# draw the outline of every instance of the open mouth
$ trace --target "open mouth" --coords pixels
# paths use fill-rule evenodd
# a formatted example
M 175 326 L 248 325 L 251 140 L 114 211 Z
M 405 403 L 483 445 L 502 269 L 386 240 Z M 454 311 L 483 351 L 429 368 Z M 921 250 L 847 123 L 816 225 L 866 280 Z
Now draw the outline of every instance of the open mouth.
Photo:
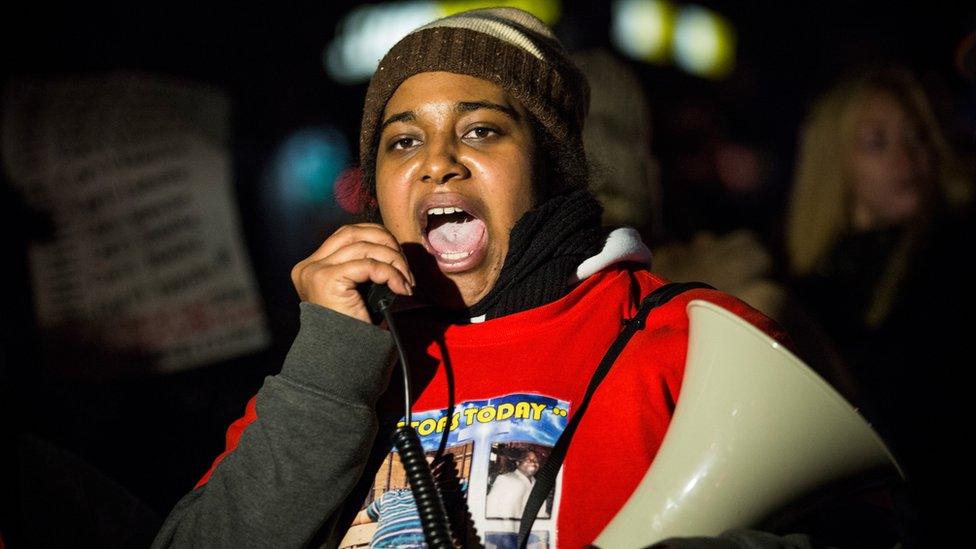
M 487 227 L 483 220 L 457 205 L 428 206 L 422 214 L 422 224 L 424 228 L 424 246 L 435 259 L 443 272 L 458 272 L 466 270 L 481 262 L 487 250 Z

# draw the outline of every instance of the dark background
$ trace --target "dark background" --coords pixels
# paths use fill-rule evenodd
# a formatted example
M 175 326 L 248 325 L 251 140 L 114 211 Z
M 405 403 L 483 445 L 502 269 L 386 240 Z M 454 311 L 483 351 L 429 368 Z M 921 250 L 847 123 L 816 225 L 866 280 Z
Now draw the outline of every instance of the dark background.
M 334 227 L 329 218 L 302 234 L 291 234 L 262 205 L 262 181 L 276 148 L 295 130 L 329 124 L 338 127 L 356 144 L 365 85 L 342 85 L 331 81 L 321 64 L 323 48 L 333 39 L 336 22 L 356 4 L 344 1 L 258 7 L 175 3 L 57 4 L 49 2 L 7 3 L 0 18 L 3 79 L 27 76 L 56 76 L 114 70 L 136 70 L 180 77 L 218 87 L 232 99 L 234 182 L 245 238 L 269 319 L 274 343 L 267 351 L 174 375 L 68 379 L 41 366 L 26 261 L 27 241 L 44 236 L 44 222 L 22 207 L 14 193 L 3 188 L 3 286 L 0 406 L 9 433 L 30 432 L 81 458 L 121 485 L 162 517 L 189 490 L 222 448 L 224 430 L 260 386 L 264 376 L 275 373 L 297 329 L 297 301 L 288 278 L 291 266 L 314 249 Z M 957 151 L 972 159 L 976 106 L 972 84 L 954 66 L 955 49 L 966 34 L 973 31 L 976 11 L 971 2 L 700 2 L 726 16 L 738 31 L 737 69 L 728 79 L 714 83 L 668 68 L 629 63 L 638 71 L 649 97 L 654 124 L 654 145 L 666 189 L 677 157 L 673 138 L 682 121 L 670 115 L 691 98 L 713 106 L 728 138 L 769 152 L 775 164 L 756 199 L 736 220 L 760 230 L 766 242 L 778 247 L 778 225 L 791 173 L 798 126 L 811 101 L 839 76 L 892 62 L 909 67 L 921 78 Z M 609 46 L 609 2 L 566 2 L 556 31 L 569 50 Z M 275 244 L 288 239 L 285 252 Z

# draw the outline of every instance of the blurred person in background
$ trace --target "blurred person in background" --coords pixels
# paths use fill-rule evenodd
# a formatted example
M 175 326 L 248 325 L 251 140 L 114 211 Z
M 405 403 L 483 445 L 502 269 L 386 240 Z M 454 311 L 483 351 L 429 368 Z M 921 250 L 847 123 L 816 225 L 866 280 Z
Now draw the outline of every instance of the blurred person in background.
M 784 285 L 777 280 L 774 258 L 755 231 L 743 227 L 724 233 L 713 232 L 708 224 L 695 221 L 697 217 L 709 218 L 707 211 L 693 212 L 683 209 L 671 217 L 689 216 L 680 227 L 665 223 L 664 193 L 659 164 L 652 154 L 652 115 L 647 96 L 638 75 L 628 64 L 608 51 L 596 49 L 575 54 L 574 59 L 591 83 L 591 107 L 583 131 L 587 157 L 591 165 L 591 189 L 604 207 L 602 221 L 605 227 L 636 227 L 645 242 L 652 243 L 653 268 L 668 279 L 676 281 L 702 281 L 738 297 L 777 321 L 790 333 L 799 356 L 848 398 L 853 398 L 856 390 L 852 379 L 819 326 Z M 711 171 L 719 169 L 720 157 L 711 146 L 704 154 Z M 686 241 L 681 237 L 687 227 L 697 227 Z M 699 203 L 708 199 L 699 188 Z
M 803 127 L 786 230 L 787 254 L 797 293 L 824 326 L 854 374 L 861 390 L 860 405 L 890 443 L 907 473 L 921 525 L 920 535 L 932 540 L 950 522 L 953 511 L 944 503 L 949 493 L 960 489 L 939 463 L 952 453 L 955 434 L 951 428 L 961 412 L 959 353 L 963 351 L 966 320 L 957 320 L 957 313 L 973 303 L 973 265 L 964 257 L 973 233 L 969 209 L 972 179 L 962 174 L 919 83 L 904 69 L 882 69 L 839 83 L 816 103 Z
M 626 62 L 606 49 L 594 49 L 573 54 L 573 59 L 587 77 L 591 91 L 590 108 L 583 130 L 584 143 L 591 172 L 591 189 L 603 207 L 602 224 L 607 227 L 628 226 L 637 229 L 644 241 L 652 244 L 665 236 L 660 168 L 652 153 L 652 121 L 649 103 L 638 75 Z
M 651 149 L 651 115 L 643 86 L 628 66 L 605 51 L 578 53 L 575 58 L 591 83 L 591 111 L 584 129 L 584 142 L 592 167 L 593 192 L 604 205 L 603 223 L 607 226 L 629 225 L 640 228 L 644 240 L 652 243 L 653 269 L 669 279 L 679 281 L 704 281 L 743 300 L 785 326 L 794 341 L 796 354 L 853 403 L 861 400 L 855 377 L 815 316 L 783 280 L 773 254 L 756 231 L 731 222 L 735 214 L 712 220 L 709 209 L 726 203 L 718 194 L 710 195 L 704 190 L 679 189 L 679 194 L 700 196 L 698 202 L 687 198 L 682 208 L 671 217 L 690 216 L 679 223 L 667 223 L 662 215 L 664 211 L 662 185 L 684 186 L 685 181 L 676 176 L 663 182 Z M 911 542 L 903 487 L 883 483 L 835 493 L 813 507 L 793 510 L 796 514 L 786 518 L 792 530 L 810 534 L 821 543 L 861 547 L 891 547 L 895 540 Z M 702 147 L 697 169 L 715 172 L 715 182 L 722 181 L 723 147 Z M 716 202 L 700 211 L 688 210 L 711 197 Z M 762 187 L 762 174 L 754 173 L 754 188 Z M 689 160 L 683 157 L 675 161 L 678 165 Z M 663 147 L 664 151 L 674 150 L 674 146 Z

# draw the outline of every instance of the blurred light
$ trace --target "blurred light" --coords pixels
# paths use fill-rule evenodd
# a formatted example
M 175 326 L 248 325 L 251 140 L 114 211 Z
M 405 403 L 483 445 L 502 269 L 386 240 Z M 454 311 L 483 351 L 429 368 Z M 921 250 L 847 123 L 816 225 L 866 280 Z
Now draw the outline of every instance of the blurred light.
M 474 9 L 497 7 L 507 7 L 518 8 L 533 14 L 549 26 L 554 25 L 558 20 L 561 14 L 561 2 L 557 0 L 455 0 L 436 2 L 440 7 L 443 16 L 450 15 L 464 11 Z
M 668 0 L 615 0 L 612 5 L 611 40 L 620 51 L 633 59 L 660 64 L 674 63 L 683 70 L 702 77 L 721 78 L 729 74 L 735 66 L 735 31 L 727 20 L 714 12 L 695 5 L 677 6 Z
M 333 184 L 338 176 L 350 161 L 349 144 L 340 131 L 331 127 L 324 127 L 301 130 L 289 137 L 280 147 L 275 157 L 273 167 L 273 193 L 277 195 L 278 202 L 287 209 L 303 208 L 324 209 L 334 205 Z
M 696 6 L 686 6 L 679 11 L 675 26 L 674 41 L 675 64 L 688 72 L 701 76 L 712 78 L 720 78 L 729 74 L 734 67 L 735 45 L 734 29 L 726 20 L 712 11 Z
M 614 44 L 625 54 L 634 59 L 662 64 L 667 62 L 674 25 L 674 5 L 664 0 L 616 0 L 612 6 L 611 38 Z
M 434 2 L 398 2 L 358 7 L 351 12 L 339 23 L 336 36 L 326 49 L 324 62 L 328 73 L 333 79 L 341 83 L 352 84 L 369 80 L 379 61 L 392 46 L 412 30 L 437 18 L 441 12 Z
M 442 2 L 422 1 L 392 2 L 358 7 L 345 16 L 338 24 L 336 35 L 323 54 L 323 62 L 330 77 L 341 83 L 354 84 L 368 81 L 381 59 L 392 46 L 414 29 L 441 17 L 466 10 L 487 7 L 517 7 L 532 13 L 551 26 L 561 14 L 561 3 L 557 0 L 455 0 Z

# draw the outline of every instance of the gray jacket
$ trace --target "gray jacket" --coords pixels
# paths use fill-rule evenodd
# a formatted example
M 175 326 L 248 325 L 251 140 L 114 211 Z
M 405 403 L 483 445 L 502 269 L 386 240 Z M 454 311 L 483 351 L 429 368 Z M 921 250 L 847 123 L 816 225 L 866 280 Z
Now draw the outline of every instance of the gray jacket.
M 268 377 L 256 397 L 257 419 L 246 428 L 236 449 L 217 466 L 208 482 L 185 496 L 174 507 L 154 542 L 153 547 L 294 547 L 336 545 L 359 505 L 343 505 L 346 501 L 364 502 L 372 475 L 363 473 L 376 468 L 389 451 L 389 444 L 374 445 L 380 426 L 375 410 L 377 400 L 387 387 L 395 353 L 391 335 L 384 330 L 314 304 L 301 303 L 301 327 L 279 374 Z

